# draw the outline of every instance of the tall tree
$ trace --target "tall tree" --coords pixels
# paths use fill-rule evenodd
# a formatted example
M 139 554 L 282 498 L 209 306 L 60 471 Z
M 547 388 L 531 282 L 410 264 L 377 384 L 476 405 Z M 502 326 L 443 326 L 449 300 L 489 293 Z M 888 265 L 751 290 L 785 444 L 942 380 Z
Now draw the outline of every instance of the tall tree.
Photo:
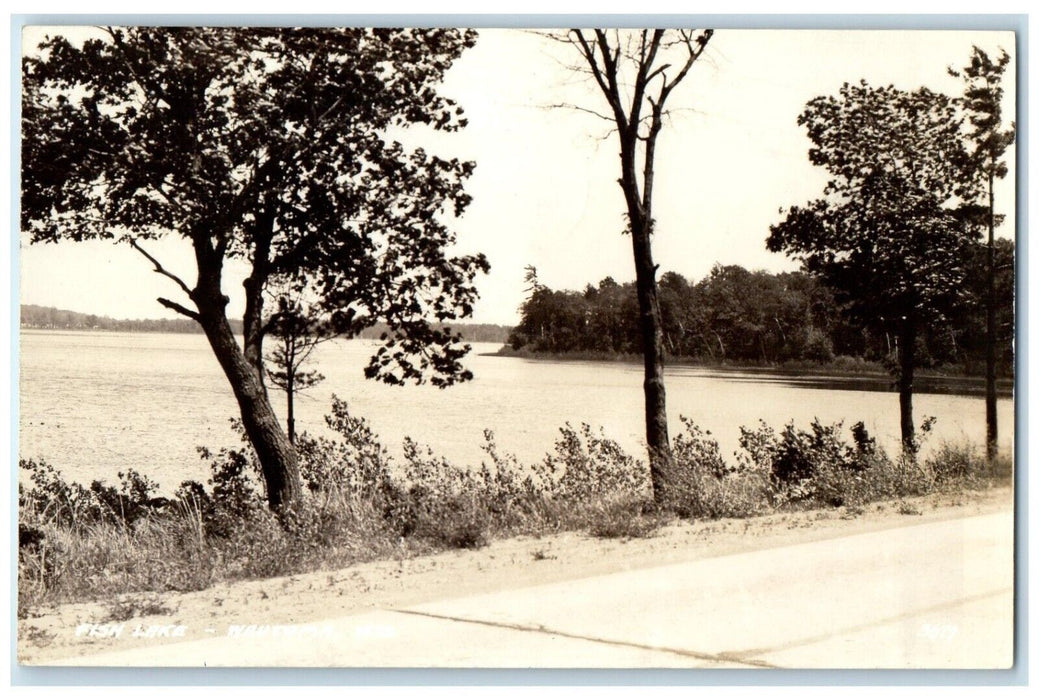
M 996 374 L 998 335 L 997 322 L 998 301 L 996 291 L 996 250 L 994 233 L 997 223 L 994 201 L 994 179 L 1006 177 L 1008 167 L 1002 157 L 1015 138 L 1014 122 L 1004 131 L 1002 118 L 1003 76 L 1010 61 L 1009 55 L 1003 50 L 995 61 L 983 50 L 974 45 L 969 65 L 959 71 L 949 68 L 950 75 L 963 78 L 965 86 L 962 102 L 972 128 L 968 135 L 971 145 L 968 156 L 973 175 L 981 181 L 981 195 L 984 199 L 984 218 L 988 236 L 986 255 L 986 399 L 987 455 L 991 460 L 997 453 L 998 431 L 996 405 Z
M 475 39 L 475 32 L 446 29 L 202 28 L 111 28 L 77 46 L 61 36 L 46 40 L 23 64 L 22 228 L 34 242 L 109 240 L 131 245 L 184 294 L 183 302 L 162 298 L 159 303 L 199 323 L 233 390 L 249 438 L 262 467 L 271 508 L 286 506 L 302 494 L 295 454 L 272 410 L 264 383 L 263 339 L 271 329 L 264 315 L 264 290 L 276 286 L 309 300 L 337 331 L 350 335 L 383 319 L 390 327 L 385 341 L 367 366 L 366 375 L 394 383 L 429 378 L 440 387 L 471 376 L 459 363 L 468 349 L 457 334 L 431 324 L 468 316 L 476 296 L 474 276 L 489 269 L 484 256 L 449 256 L 445 251 L 455 240 L 448 217 L 459 215 L 470 201 L 462 186 L 475 165 L 407 148 L 386 136 L 392 130 L 419 124 L 450 132 L 465 125 L 459 106 L 436 92 L 446 70 Z M 228 322 L 223 270 L 228 259 L 246 263 L 243 342 L 240 346 Z M 189 283 L 147 251 L 149 241 L 170 236 L 183 238 L 193 249 L 197 278 Z
M 635 266 L 640 329 L 644 362 L 645 423 L 654 498 L 659 501 L 664 495 L 671 458 L 663 371 L 664 357 L 662 323 L 656 275 L 657 267 L 652 254 L 654 176 L 657 142 L 664 125 L 667 100 L 705 50 L 714 30 L 588 30 L 571 29 L 566 38 L 579 52 L 608 106 L 606 115 L 589 109 L 615 126 L 620 148 L 621 174 L 619 183 L 623 192 Z
M 843 86 L 838 96 L 823 96 L 810 101 L 797 122 L 806 128 L 813 145 L 809 152 L 810 162 L 829 171 L 830 178 L 820 199 L 790 209 L 784 221 L 771 227 L 767 247 L 800 258 L 808 272 L 823 276 L 864 322 L 894 334 L 898 340 L 898 363 L 894 370 L 899 392 L 901 437 L 905 451 L 913 453 L 916 448 L 912 400 L 917 341 L 922 325 L 948 312 L 962 292 L 973 231 L 960 212 L 963 152 L 958 115 L 951 99 L 923 88 L 910 93 L 890 87 L 875 88 L 865 83 Z

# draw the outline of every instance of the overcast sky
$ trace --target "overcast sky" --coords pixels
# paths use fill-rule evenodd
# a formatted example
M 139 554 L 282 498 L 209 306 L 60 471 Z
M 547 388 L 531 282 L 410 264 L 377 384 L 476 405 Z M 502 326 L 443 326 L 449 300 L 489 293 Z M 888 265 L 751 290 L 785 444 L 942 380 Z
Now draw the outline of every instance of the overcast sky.
M 764 250 L 769 226 L 781 219 L 778 210 L 819 196 L 826 174 L 807 162 L 808 139 L 795 121 L 809 99 L 838 91 L 843 82 L 866 81 L 909 89 L 922 86 L 957 95 L 963 86 L 945 70 L 967 63 L 973 43 L 993 53 L 1001 47 L 1014 54 L 1013 34 L 934 31 L 917 32 L 718 30 L 700 60 L 669 101 L 674 114 L 659 139 L 655 202 L 655 255 L 660 267 L 699 280 L 716 262 L 777 271 L 797 269 L 789 259 Z M 600 109 L 603 99 L 593 85 L 566 68 L 577 56 L 534 33 L 511 30 L 481 30 L 478 43 L 457 62 L 442 89 L 466 110 L 470 127 L 457 134 L 437 135 L 427 147 L 438 154 L 476 160 L 477 168 L 467 187 L 474 201 L 457 225 L 460 252 L 485 252 L 492 265 L 491 273 L 477 280 L 481 295 L 474 321 L 512 324 L 518 320 L 525 265 L 536 265 L 541 282 L 553 288 L 582 288 L 609 275 L 622 282 L 634 279 L 630 240 L 625 236 L 616 139 L 605 123 L 586 113 L 550 107 L 565 102 Z M 157 296 L 174 296 L 177 290 L 136 252 L 104 242 L 25 246 L 24 236 L 21 252 L 21 301 L 119 318 L 176 317 L 154 301 Z M 169 268 L 192 280 L 193 259 L 186 241 L 170 240 L 149 249 Z M 996 192 L 997 209 L 1008 215 L 998 235 L 1013 236 L 1013 151 L 1009 152 L 1010 174 Z M 231 316 L 241 316 L 240 271 L 231 270 L 224 290 L 232 297 Z M 1014 86 L 1012 76 L 1006 82 L 1005 120 L 1013 119 Z

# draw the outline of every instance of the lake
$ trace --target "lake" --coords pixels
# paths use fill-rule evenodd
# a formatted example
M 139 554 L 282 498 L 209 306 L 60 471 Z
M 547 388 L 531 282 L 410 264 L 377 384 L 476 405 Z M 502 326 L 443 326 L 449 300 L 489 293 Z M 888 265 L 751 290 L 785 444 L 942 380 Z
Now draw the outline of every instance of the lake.
M 216 448 L 238 444 L 228 420 L 238 414 L 230 388 L 202 334 L 135 334 L 22 330 L 20 337 L 20 457 L 44 457 L 70 479 L 86 483 L 99 477 L 114 483 L 117 472 L 132 467 L 172 490 L 184 479 L 206 480 L 209 468 L 197 456 L 196 446 Z M 516 454 L 522 461 L 537 461 L 552 448 L 560 426 L 567 422 L 599 427 L 639 457 L 643 439 L 642 371 L 639 365 L 604 362 L 554 362 L 490 356 L 499 346 L 478 343 L 466 365 L 475 373 L 474 381 L 445 389 L 428 386 L 394 387 L 364 379 L 363 369 L 375 348 L 374 341 L 354 340 L 325 343 L 314 353 L 315 365 L 326 379 L 296 401 L 297 430 L 325 433 L 323 418 L 334 394 L 348 401 L 353 413 L 367 418 L 391 452 L 399 454 L 402 437 L 409 436 L 458 464 L 479 464 L 484 429 L 493 430 L 500 450 Z M 815 416 L 826 423 L 844 420 L 846 428 L 859 420 L 889 451 L 897 448 L 899 432 L 898 397 L 887 382 L 860 378 L 840 379 L 774 373 L 673 367 L 666 372 L 669 419 L 673 436 L 680 428 L 679 416 L 688 416 L 717 439 L 727 457 L 738 447 L 739 425 L 753 426 L 762 419 L 778 429 L 791 420 L 805 429 Z M 913 396 L 917 424 L 930 415 L 938 417 L 927 449 L 945 440 L 984 442 L 984 398 L 954 393 L 928 393 L 926 388 Z M 1013 444 L 1013 399 L 1001 398 L 998 403 L 1001 449 L 1010 450 Z M 271 390 L 275 411 L 284 416 L 284 394 Z M 949 392 L 950 386 L 938 386 L 934 391 Z

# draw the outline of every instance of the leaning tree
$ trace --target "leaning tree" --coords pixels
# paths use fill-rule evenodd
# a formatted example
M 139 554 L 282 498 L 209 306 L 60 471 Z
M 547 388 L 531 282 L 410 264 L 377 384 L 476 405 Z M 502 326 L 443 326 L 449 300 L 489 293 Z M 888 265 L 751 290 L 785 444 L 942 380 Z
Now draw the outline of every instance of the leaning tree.
M 963 190 L 963 148 L 959 118 L 952 99 L 924 88 L 909 93 L 890 87 L 873 87 L 864 82 L 844 85 L 838 95 L 813 98 L 798 119 L 811 139 L 810 162 L 827 170 L 829 179 L 820 198 L 802 206 L 792 207 L 783 221 L 771 227 L 767 248 L 799 258 L 808 272 L 822 276 L 860 321 L 898 338 L 898 358 L 893 370 L 899 390 L 901 440 L 907 453 L 916 452 L 912 400 L 917 340 L 923 327 L 950 312 L 963 292 L 974 229 L 963 206 L 970 194 Z
M 578 106 L 608 122 L 615 128 L 618 137 L 621 175 L 618 181 L 624 196 L 628 231 L 632 242 L 644 367 L 645 423 L 654 498 L 659 501 L 665 493 L 671 456 L 666 410 L 666 399 L 663 370 L 664 358 L 663 331 L 657 280 L 657 267 L 652 254 L 654 180 L 657 143 L 667 115 L 666 102 L 705 50 L 714 30 L 590 30 L 571 29 L 564 39 L 576 48 L 583 60 L 583 69 L 591 75 L 607 103 L 605 112 Z
M 433 324 L 469 315 L 476 296 L 473 279 L 488 267 L 484 256 L 450 256 L 445 250 L 455 242 L 449 219 L 461 213 L 469 200 L 462 186 L 475 165 L 405 147 L 389 135 L 412 124 L 452 132 L 465 124 L 460 107 L 436 91 L 447 69 L 476 40 L 473 32 L 447 29 L 241 28 L 110 28 L 79 45 L 59 36 L 46 40 L 23 63 L 21 224 L 34 243 L 102 239 L 132 246 L 177 287 L 184 299 L 159 299 L 160 304 L 199 323 L 237 398 L 244 428 L 260 462 L 271 508 L 289 506 L 301 493 L 296 456 L 271 407 L 264 383 L 263 340 L 278 318 L 264 309 L 265 290 L 276 287 L 309 301 L 308 309 L 348 336 L 382 319 L 390 327 L 386 338 L 365 373 L 392 383 L 428 378 L 440 387 L 469 376 L 459 362 L 468 349 L 458 335 Z M 224 266 L 233 259 L 246 265 L 243 342 L 239 344 L 228 321 Z M 181 237 L 193 250 L 197 277 L 192 281 L 163 266 L 148 242 L 165 237 Z

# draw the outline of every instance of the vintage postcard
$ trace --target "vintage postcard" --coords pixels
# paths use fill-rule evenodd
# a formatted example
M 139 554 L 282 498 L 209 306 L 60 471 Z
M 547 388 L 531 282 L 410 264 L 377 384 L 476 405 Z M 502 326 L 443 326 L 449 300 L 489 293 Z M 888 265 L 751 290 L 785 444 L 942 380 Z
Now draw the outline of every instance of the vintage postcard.
M 1013 31 L 666 28 L 547 29 L 200 26 L 24 26 L 21 34 L 17 657 L 23 666 L 441 668 L 1010 669 L 1014 663 L 1014 450 L 1017 37 Z

